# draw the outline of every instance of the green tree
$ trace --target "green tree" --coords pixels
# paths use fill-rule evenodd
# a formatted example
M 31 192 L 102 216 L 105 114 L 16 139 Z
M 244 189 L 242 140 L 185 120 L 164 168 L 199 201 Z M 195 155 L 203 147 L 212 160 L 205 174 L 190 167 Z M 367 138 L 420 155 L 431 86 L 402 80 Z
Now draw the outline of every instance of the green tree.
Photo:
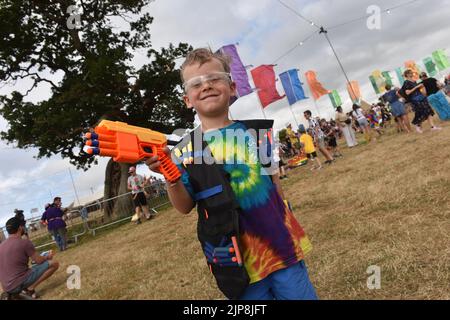
M 10 126 L 1 134 L 1 138 L 24 149 L 32 147 L 38 148 L 37 158 L 49 157 L 58 153 L 79 168 L 86 170 L 97 160 L 86 156 L 82 149 L 82 134 L 102 119 L 117 120 L 167 133 L 178 127 L 187 128 L 193 123 L 194 114 L 183 106 L 179 72 L 176 67 L 176 60 L 193 48 L 184 43 L 156 50 L 151 47 L 150 28 L 153 18 L 145 12 L 152 0 L 88 0 L 76 1 L 81 5 L 80 26 L 73 25 L 75 14 L 69 10 L 76 2 L 67 0 L 35 1 L 31 0 L 17 1 L 0 0 L 0 83 L 27 82 L 31 84 L 25 94 L 15 91 L 9 96 L 0 96 L 0 115 L 4 117 Z M 108 198 L 127 192 L 126 180 L 129 165 L 109 162 L 106 170 L 104 198 Z M 52 95 L 46 100 L 34 103 L 27 100 L 27 95 L 44 84 L 48 85 Z M 126 199 L 109 208 L 108 215 L 130 214 L 130 200 Z M 145 48 L 149 62 L 138 69 L 131 64 L 135 51 Z

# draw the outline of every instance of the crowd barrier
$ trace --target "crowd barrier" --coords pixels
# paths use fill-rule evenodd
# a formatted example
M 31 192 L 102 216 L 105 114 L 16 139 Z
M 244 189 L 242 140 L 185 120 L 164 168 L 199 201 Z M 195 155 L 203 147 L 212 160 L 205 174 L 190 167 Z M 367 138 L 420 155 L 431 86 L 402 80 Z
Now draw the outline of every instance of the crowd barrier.
M 88 234 L 95 236 L 102 230 L 112 226 L 130 221 L 135 212 L 132 203 L 132 194 L 130 192 L 107 199 L 101 199 L 67 211 L 64 217 L 66 224 L 68 243 L 78 243 L 81 238 Z M 47 229 L 47 227 L 40 222 L 40 217 L 37 218 L 28 219 L 26 225 L 30 239 L 35 245 L 36 249 L 41 249 L 57 244 Z M 145 187 L 147 202 L 147 206 L 150 212 L 154 214 L 158 213 L 157 209 L 161 208 L 170 204 L 164 181 L 159 181 Z M 116 208 L 114 218 L 112 221 L 107 215 L 112 212 L 114 207 L 121 201 L 127 204 L 126 209 L 119 212 Z M 5 227 L 1 227 L 0 242 L 5 239 L 6 232 Z

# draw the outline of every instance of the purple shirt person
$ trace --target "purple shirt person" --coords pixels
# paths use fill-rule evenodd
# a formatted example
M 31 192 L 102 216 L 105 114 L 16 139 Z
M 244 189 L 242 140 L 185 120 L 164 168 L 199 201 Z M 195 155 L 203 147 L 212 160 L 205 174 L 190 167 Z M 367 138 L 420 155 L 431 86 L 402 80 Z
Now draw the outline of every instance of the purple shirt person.
M 67 233 L 66 228 L 66 224 L 63 219 L 64 213 L 61 209 L 61 198 L 56 196 L 53 203 L 48 207 L 44 213 L 41 218 L 42 221 L 47 224 L 48 231 L 53 235 L 58 246 L 61 251 L 65 250 L 67 246 L 67 241 L 66 237 Z

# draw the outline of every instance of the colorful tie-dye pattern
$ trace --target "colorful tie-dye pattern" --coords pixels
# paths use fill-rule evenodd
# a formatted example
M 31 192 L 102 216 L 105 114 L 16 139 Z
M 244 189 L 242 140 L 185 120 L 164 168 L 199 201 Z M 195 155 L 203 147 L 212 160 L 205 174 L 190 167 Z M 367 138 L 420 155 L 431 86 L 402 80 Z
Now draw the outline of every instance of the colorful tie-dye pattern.
M 227 141 L 226 129 L 244 133 L 246 129 L 243 123 L 236 122 L 225 128 L 220 129 L 222 139 L 217 139 L 218 132 L 204 134 L 205 138 L 216 161 L 224 164 L 224 169 L 231 175 L 231 186 L 242 209 L 240 217 L 241 236 L 240 238 L 245 266 L 250 277 L 251 284 L 261 280 L 271 273 L 294 264 L 303 259 L 305 254 L 311 250 L 311 245 L 301 226 L 283 202 L 269 176 L 260 174 L 263 169 L 257 160 L 257 155 L 247 151 L 252 149 L 247 147 L 256 141 L 251 137 L 247 137 L 244 144 L 236 141 Z M 193 195 L 193 189 L 188 180 L 187 172 L 179 166 L 183 173 L 182 180 L 188 191 Z M 216 139 L 209 139 L 212 135 Z M 231 160 L 236 160 L 232 164 Z

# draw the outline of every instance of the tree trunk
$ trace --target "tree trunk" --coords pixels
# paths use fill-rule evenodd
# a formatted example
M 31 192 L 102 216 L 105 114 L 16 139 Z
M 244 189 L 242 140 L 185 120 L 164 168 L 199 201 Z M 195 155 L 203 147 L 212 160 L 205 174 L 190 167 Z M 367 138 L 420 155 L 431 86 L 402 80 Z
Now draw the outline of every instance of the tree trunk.
M 104 209 L 104 216 L 106 220 L 112 220 L 115 218 L 131 215 L 134 211 L 131 195 L 123 196 L 117 198 L 114 198 L 129 192 L 127 188 L 128 170 L 131 164 L 123 163 L 118 163 L 110 159 L 107 165 L 105 175 L 104 200 L 112 198 L 116 199 L 105 202 L 103 207 Z

